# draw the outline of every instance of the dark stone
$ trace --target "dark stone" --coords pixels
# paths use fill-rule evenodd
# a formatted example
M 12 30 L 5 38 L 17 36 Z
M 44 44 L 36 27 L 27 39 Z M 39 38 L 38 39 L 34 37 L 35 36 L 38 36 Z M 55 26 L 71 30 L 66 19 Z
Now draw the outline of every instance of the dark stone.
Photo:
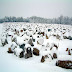
M 40 34 L 42 33 L 38 32 L 39 35 L 42 35 Z
M 50 30 L 52 29 L 48 29 L 48 32 L 52 31 Z
M 37 33 L 37 30 L 36 31 Z
M 27 54 L 26 52 L 25 57 L 25 59 L 27 59 L 33 56 L 31 55 L 33 54 Z
M 67 38 L 70 40 L 72 40 L 72 37 L 70 36 Z
M 7 38 L 6 40 L 5 38 L 5 43 L 8 44 Z
M 39 38 L 39 36 L 36 37 Z
M 72 61 L 67 60 L 65 61 L 59 60 L 56 62 L 56 66 L 57 66 L 68 69 L 72 69 Z
M 29 36 L 32 37 L 32 35 Z
M 68 37 L 67 36 L 63 36 L 64 39 L 68 39 Z
M 4 42 L 2 42 L 2 46 L 6 46 L 4 45 L 8 44 L 8 42 L 6 38 Z
M 42 63 L 45 62 L 45 58 L 46 57 L 42 56 L 41 61 Z
M 20 58 L 24 57 L 24 52 L 22 51 L 19 56 Z
M 8 48 L 8 52 L 7 50 L 8 53 L 12 53 L 14 52 L 10 49 L 12 48 Z
M 34 45 L 35 44 L 30 45 L 33 47 Z
M 53 53 L 53 58 L 56 59 L 57 58 L 57 54 L 55 53 Z
M 25 44 L 23 44 L 21 45 L 18 46 L 24 50 Z
M 68 55 L 71 55 L 70 50 L 68 50 Z
M 37 48 L 33 48 L 33 54 L 37 56 L 39 56 L 39 50 Z
M 13 35 L 9 35 L 7 36 L 11 36 Z
M 25 59 L 32 57 L 32 51 L 30 47 L 29 46 L 26 50 L 27 53 L 25 55 Z
M 42 32 L 41 33 L 44 37 L 44 32 Z
M 35 42 L 35 39 L 33 39 L 33 42 Z
M 68 51 L 68 48 L 65 50 Z
M 25 30 L 27 29 L 23 28 L 24 31 L 27 31 Z
M 54 44 L 54 48 L 55 46 L 57 50 L 58 48 L 58 46 Z
M 15 31 L 16 33 L 16 28 Z

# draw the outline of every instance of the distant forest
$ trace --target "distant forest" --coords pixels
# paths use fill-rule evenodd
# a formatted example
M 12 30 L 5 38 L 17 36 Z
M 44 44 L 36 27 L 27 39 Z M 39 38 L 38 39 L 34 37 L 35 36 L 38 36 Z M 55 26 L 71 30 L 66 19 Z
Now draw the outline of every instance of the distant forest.
M 22 22 L 35 23 L 40 23 L 53 24 L 68 24 L 72 25 L 72 17 L 64 16 L 61 15 L 60 17 L 56 18 L 51 18 L 53 19 L 48 18 L 47 20 L 47 18 L 43 18 L 35 16 L 30 17 L 26 18 L 20 17 L 7 17 L 7 16 L 1 19 L 0 18 L 0 23 L 7 22 Z

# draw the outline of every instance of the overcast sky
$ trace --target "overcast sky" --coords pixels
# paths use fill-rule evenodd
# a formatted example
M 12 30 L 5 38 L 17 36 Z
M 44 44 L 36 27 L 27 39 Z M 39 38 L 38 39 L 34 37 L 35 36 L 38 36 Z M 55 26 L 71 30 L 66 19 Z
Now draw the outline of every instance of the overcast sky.
M 0 18 L 2 18 L 6 16 L 12 16 L 21 17 L 21 16 L 25 18 L 27 17 L 34 16 L 42 17 L 47 18 L 52 18 L 57 17 L 61 15 L 72 17 L 72 0 L 0 0 Z

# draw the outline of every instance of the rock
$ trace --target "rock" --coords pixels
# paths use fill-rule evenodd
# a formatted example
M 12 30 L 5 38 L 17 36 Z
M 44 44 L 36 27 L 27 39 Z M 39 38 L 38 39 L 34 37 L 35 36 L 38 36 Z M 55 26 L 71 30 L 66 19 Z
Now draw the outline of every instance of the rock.
M 59 39 L 60 39 L 60 36 L 57 34 L 56 38 Z
M 45 58 L 46 57 L 42 56 L 41 61 L 42 63 L 45 62 Z
M 68 37 L 67 36 L 63 36 L 64 39 L 68 39 Z
M 12 48 L 8 48 L 8 52 L 7 50 L 8 53 L 12 53 L 14 52 L 10 49 Z
M 57 54 L 55 53 L 53 53 L 53 58 L 56 59 L 57 58 Z
M 8 42 L 6 38 L 4 41 L 1 39 L 2 46 L 6 46 L 4 45 L 8 44 Z
M 26 50 L 27 53 L 25 55 L 25 59 L 32 57 L 32 51 L 30 47 L 29 46 Z
M 42 35 L 40 34 L 42 33 L 38 32 L 39 35 Z
M 24 57 L 24 53 L 23 49 L 19 48 L 19 45 L 18 47 L 14 49 L 14 55 L 18 56 L 20 58 Z
M 37 48 L 33 48 L 33 54 L 37 56 L 39 56 L 39 50 Z
M 35 44 L 30 45 L 33 47 L 34 45 Z
M 33 42 L 35 42 L 35 39 L 33 39 Z
M 48 32 L 52 31 L 50 30 L 52 29 L 48 29 Z
M 68 48 L 65 50 L 68 51 Z
M 56 66 L 57 66 L 68 69 L 72 69 L 72 61 L 67 60 L 65 61 L 59 60 L 56 62 Z
M 44 36 L 45 33 L 43 32 L 40 33 Z
M 25 57 L 25 59 L 27 59 L 31 57 L 33 56 L 31 54 L 27 54 L 26 52 Z
M 36 37 L 39 38 L 39 36 Z
M 71 55 L 70 50 L 68 50 L 68 55 Z
M 24 52 L 22 51 L 19 56 L 19 58 L 25 57 L 24 56 Z
M 54 46 L 54 48 L 55 46 L 57 50 L 58 48 L 58 47 L 55 43 Z
M 27 31 L 25 30 L 27 29 L 23 28 L 24 31 Z
M 20 32 L 23 32 L 23 30 L 20 30 Z
M 44 43 L 44 39 L 43 38 L 39 38 L 41 39 L 38 39 L 37 44 L 43 45 L 42 44 Z
M 49 39 L 47 35 L 46 33 L 46 39 Z
M 72 37 L 70 36 L 67 38 L 70 40 L 72 40 Z
M 20 45 L 18 46 L 24 50 L 24 48 L 25 44 Z
M 43 56 L 46 58 L 49 58 L 48 55 Z
M 32 39 L 29 39 L 28 43 L 31 45 L 33 44 Z

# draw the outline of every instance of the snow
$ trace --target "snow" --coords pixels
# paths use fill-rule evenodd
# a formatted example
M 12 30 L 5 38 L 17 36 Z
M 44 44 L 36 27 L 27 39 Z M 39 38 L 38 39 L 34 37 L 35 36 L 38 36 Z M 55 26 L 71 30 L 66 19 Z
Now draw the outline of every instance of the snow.
M 66 69 L 55 66 L 56 61 L 59 60 L 71 60 L 72 62 L 72 50 L 71 52 L 72 46 L 72 40 L 67 39 L 63 39 L 62 37 L 63 37 L 62 31 L 63 32 L 65 31 L 62 29 L 66 29 L 65 32 L 66 32 L 65 36 L 72 36 L 72 26 L 68 25 L 51 24 L 42 24 L 36 23 L 38 24 L 28 23 L 22 23 L 18 22 L 20 23 L 4 23 L 0 24 L 0 72 L 72 72 L 72 69 Z M 25 48 L 30 47 L 31 47 L 33 51 L 33 48 L 36 48 L 39 50 L 40 50 L 40 55 L 38 56 L 33 55 L 33 57 L 28 58 L 28 59 L 16 57 L 14 54 L 8 54 L 7 52 L 9 47 L 10 47 L 16 51 L 16 55 L 19 56 L 20 52 L 23 51 L 18 45 L 23 45 L 21 44 L 25 43 Z M 1 41 L 1 39 L 4 40 L 6 39 L 6 35 L 8 32 L 11 36 L 12 34 L 14 39 L 14 36 L 17 40 L 17 44 L 14 42 L 12 42 L 12 36 L 8 37 L 10 36 L 7 37 L 8 42 L 9 43 L 4 46 L 2 46 Z M 35 42 L 33 42 L 34 46 L 35 47 L 33 47 L 29 44 L 28 43 L 29 38 L 30 40 L 30 36 L 31 34 L 34 40 L 35 38 Z M 41 57 L 45 55 L 48 55 L 49 58 L 45 59 L 45 62 L 43 63 L 41 63 Z M 45 35 L 48 34 L 46 35 L 50 38 L 48 39 L 47 39 L 45 38 L 47 37 L 36 34 L 39 32 L 46 32 L 45 33 Z M 50 55 L 53 55 L 53 53 L 56 53 L 58 57 L 59 58 L 55 59 L 52 60 Z M 53 34 L 57 35 L 58 34 L 61 38 L 61 39 L 58 39 L 52 35 Z M 18 32 L 19 31 L 19 35 L 14 34 L 14 32 L 15 28 Z M 68 51 L 65 50 L 67 49 L 68 47 L 71 53 L 71 55 L 68 55 Z M 25 32 L 24 30 L 22 34 L 20 31 L 21 30 L 22 30 L 24 28 L 28 29 Z M 54 46 L 54 44 L 58 46 L 58 49 L 55 49 L 57 48 L 52 46 Z M 51 32 L 48 32 L 48 29 L 52 29 Z M 37 43 L 38 39 L 40 43 L 40 45 L 38 44 Z M 40 38 L 37 38 L 38 35 Z M 36 30 L 37 29 L 38 32 L 37 33 Z M 31 32 L 28 30 L 32 30 Z M 53 30 L 56 29 L 56 31 Z M 17 48 L 14 47 L 17 46 Z M 52 50 L 49 49 L 52 48 Z M 24 34 L 23 36 L 21 35 Z M 34 34 L 35 32 L 35 36 Z M 8 29 L 10 30 L 7 30 Z

